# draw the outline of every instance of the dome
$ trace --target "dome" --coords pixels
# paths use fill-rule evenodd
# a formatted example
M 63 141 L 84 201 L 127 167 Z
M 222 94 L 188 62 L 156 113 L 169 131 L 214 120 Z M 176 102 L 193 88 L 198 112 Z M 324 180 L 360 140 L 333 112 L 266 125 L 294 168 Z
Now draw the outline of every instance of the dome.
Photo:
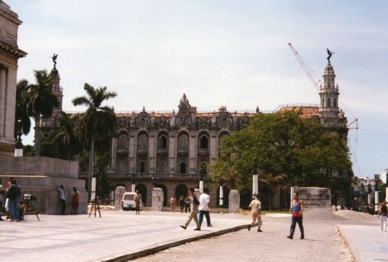
M 324 75 L 335 75 L 334 70 L 331 64 L 328 64 L 325 68 Z

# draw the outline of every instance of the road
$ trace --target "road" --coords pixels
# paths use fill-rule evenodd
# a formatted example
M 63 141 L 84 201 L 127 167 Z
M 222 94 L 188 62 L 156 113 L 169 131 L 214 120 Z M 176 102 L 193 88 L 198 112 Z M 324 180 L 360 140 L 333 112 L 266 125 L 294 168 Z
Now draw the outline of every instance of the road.
M 299 228 L 296 229 L 294 239 L 290 241 L 287 237 L 290 223 L 290 216 L 272 215 L 266 215 L 263 219 L 262 234 L 256 231 L 257 227 L 252 228 L 250 232 L 246 229 L 211 238 L 188 243 L 184 245 L 168 249 L 152 255 L 134 260 L 141 262 L 170 261 L 247 261 L 310 261 L 325 261 L 330 262 L 337 261 L 341 262 L 354 261 L 347 246 L 338 234 L 337 227 L 338 219 L 316 219 L 316 217 L 306 215 L 304 219 L 305 236 L 304 240 L 299 239 Z

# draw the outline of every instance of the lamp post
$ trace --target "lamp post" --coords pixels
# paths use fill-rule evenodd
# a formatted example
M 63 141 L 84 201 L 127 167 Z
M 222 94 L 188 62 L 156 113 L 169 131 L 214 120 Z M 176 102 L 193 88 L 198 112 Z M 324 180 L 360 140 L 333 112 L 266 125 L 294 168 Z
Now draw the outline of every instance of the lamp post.
M 22 126 L 22 121 L 19 119 L 16 124 L 17 130 L 17 135 L 15 149 L 15 157 L 22 157 L 23 155 L 23 146 L 21 137 L 22 133 L 22 129 L 23 125 Z
M 134 174 L 131 174 L 132 181 L 131 192 L 135 192 L 136 184 L 136 178 L 137 174 L 136 173 L 132 173 Z
M 224 195 L 223 188 L 223 180 L 220 180 L 219 195 L 219 207 L 223 207 L 223 199 Z
M 203 164 L 200 169 L 200 174 L 199 189 L 201 193 L 203 193 L 203 189 L 204 189 L 203 185 L 204 183 L 203 178 L 206 173 L 207 173 L 205 164 Z
M 379 189 L 378 185 L 379 185 L 380 176 L 379 174 L 375 174 L 374 176 L 375 184 L 375 212 L 378 212 L 379 206 Z
M 257 163 L 257 159 L 255 156 L 254 161 L 254 168 L 252 172 L 252 195 L 258 194 L 259 193 L 258 182 L 258 176 Z
M 291 174 L 291 179 L 290 194 L 290 208 L 292 208 L 293 204 L 294 195 L 295 191 L 295 188 L 293 178 L 293 174 Z

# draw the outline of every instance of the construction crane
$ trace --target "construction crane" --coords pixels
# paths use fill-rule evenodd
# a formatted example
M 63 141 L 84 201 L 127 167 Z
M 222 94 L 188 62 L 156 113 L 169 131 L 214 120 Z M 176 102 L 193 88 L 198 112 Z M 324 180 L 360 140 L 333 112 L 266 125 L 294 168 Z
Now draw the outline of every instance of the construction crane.
M 307 65 L 306 63 L 295 49 L 292 45 L 291 43 L 288 43 L 293 53 L 302 67 L 305 72 L 318 92 L 320 91 L 320 89 L 319 85 L 321 81 L 319 80 L 315 80 L 318 78 L 314 73 Z M 315 79 L 314 77 L 315 75 Z

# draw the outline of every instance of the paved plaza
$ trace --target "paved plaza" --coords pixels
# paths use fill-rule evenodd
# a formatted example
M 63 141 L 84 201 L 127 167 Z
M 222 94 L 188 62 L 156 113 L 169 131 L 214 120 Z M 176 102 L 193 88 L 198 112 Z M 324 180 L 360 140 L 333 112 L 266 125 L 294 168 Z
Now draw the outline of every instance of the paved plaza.
M 178 226 L 186 221 L 188 214 L 182 213 L 143 211 L 140 216 L 132 212 L 101 210 L 102 217 L 87 214 L 72 216 L 40 215 L 40 221 L 33 215 L 29 215 L 26 221 L 18 222 L 0 222 L 0 236 L 1 242 L 0 257 L 15 261 L 126 261 L 136 259 L 136 261 L 247 261 L 253 259 L 263 261 L 386 261 L 388 253 L 388 232 L 381 232 L 378 218 L 373 216 L 350 219 L 346 210 L 341 217 L 328 210 L 322 211 L 306 210 L 304 219 L 305 231 L 305 240 L 299 240 L 299 229 L 297 229 L 293 240 L 286 239 L 290 223 L 290 214 L 270 214 L 263 217 L 262 233 L 257 233 L 255 226 L 248 232 L 247 227 L 251 215 L 211 213 L 213 227 L 203 226 L 201 231 L 194 231 L 194 221 L 185 231 Z

